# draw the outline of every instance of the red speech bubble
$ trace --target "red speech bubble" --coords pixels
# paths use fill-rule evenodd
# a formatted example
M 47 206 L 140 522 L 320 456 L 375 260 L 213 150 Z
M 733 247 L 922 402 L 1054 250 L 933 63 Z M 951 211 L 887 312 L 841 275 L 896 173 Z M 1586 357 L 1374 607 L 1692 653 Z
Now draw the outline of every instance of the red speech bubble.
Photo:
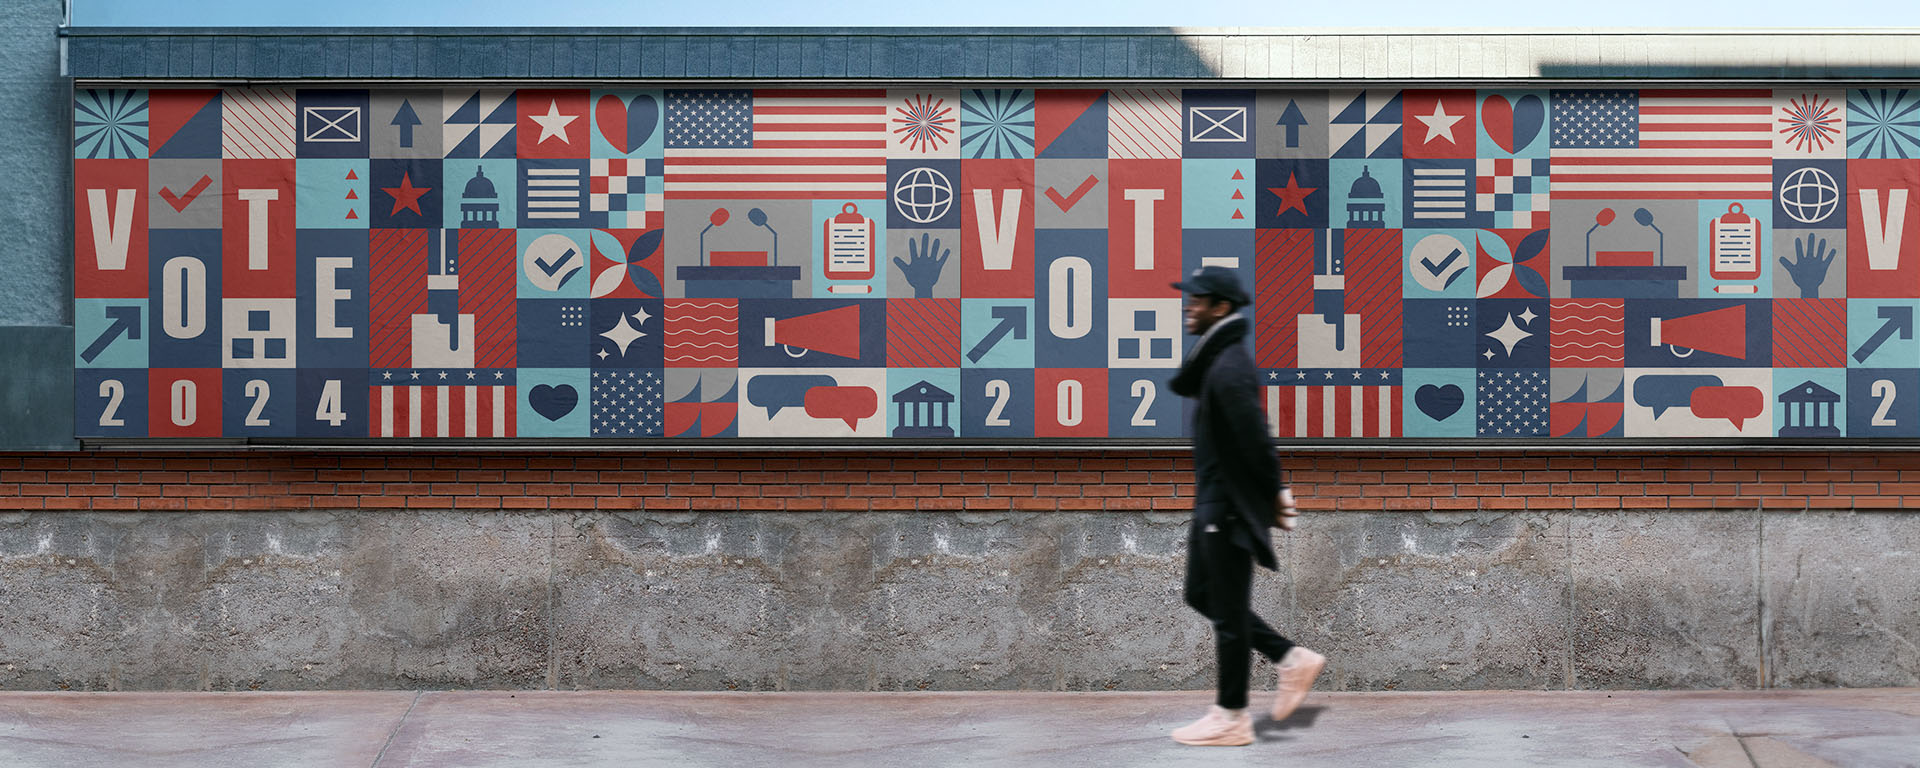
M 1690 410 L 1698 417 L 1705 419 L 1723 418 L 1727 420 L 1737 429 L 1742 428 L 1745 420 L 1759 416 L 1763 412 L 1765 401 L 1763 392 L 1759 388 L 1743 386 L 1703 386 L 1693 390 L 1690 400 Z
M 844 421 L 850 429 L 857 429 L 857 422 L 861 419 L 871 417 L 877 413 L 879 403 L 876 391 L 867 387 L 847 386 L 816 386 L 807 391 L 804 398 L 804 409 L 809 416 L 822 419 L 838 419 Z

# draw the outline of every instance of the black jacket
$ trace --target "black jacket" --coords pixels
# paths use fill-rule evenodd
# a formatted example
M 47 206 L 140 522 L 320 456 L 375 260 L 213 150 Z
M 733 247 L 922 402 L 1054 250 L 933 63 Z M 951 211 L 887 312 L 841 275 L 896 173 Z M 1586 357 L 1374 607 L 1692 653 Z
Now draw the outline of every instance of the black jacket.
M 1196 481 L 1196 509 L 1212 503 L 1230 507 L 1240 525 L 1233 533 L 1235 542 L 1250 550 L 1262 567 L 1277 569 L 1270 533 L 1276 498 L 1282 486 L 1281 469 L 1261 406 L 1257 371 L 1244 341 L 1249 332 L 1249 320 L 1236 313 L 1218 322 L 1188 357 L 1171 386 L 1178 393 L 1196 398 L 1192 427 Z

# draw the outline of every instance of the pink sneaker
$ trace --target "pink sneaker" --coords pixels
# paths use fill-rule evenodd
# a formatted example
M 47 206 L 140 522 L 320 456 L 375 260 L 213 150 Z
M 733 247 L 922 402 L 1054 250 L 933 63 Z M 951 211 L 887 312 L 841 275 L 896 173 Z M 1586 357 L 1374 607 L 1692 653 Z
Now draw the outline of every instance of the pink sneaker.
M 1306 648 L 1295 646 L 1282 659 L 1277 672 L 1277 694 L 1270 714 L 1274 721 L 1284 720 L 1302 703 L 1313 683 L 1325 666 L 1326 660 L 1323 655 Z
M 1172 739 L 1182 744 L 1194 746 L 1242 746 L 1250 744 L 1254 741 L 1251 717 L 1244 708 L 1235 713 L 1213 704 L 1205 716 L 1195 722 L 1172 731 Z

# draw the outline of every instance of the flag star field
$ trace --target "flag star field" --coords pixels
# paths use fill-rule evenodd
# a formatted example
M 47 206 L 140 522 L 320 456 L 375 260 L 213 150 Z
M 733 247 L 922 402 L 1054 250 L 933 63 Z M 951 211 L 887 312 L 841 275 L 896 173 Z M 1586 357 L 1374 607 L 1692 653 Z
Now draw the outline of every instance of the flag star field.
M 1920 221 L 1920 91 L 1896 88 L 1221 89 L 839 88 L 274 88 L 77 90 L 73 104 L 76 435 L 83 438 L 217 438 L 279 441 L 460 439 L 1017 441 L 1182 438 L 1188 413 L 1168 383 L 1190 346 L 1175 281 L 1205 265 L 1232 269 L 1256 301 L 1246 312 L 1268 430 L 1281 441 L 1920 438 Z

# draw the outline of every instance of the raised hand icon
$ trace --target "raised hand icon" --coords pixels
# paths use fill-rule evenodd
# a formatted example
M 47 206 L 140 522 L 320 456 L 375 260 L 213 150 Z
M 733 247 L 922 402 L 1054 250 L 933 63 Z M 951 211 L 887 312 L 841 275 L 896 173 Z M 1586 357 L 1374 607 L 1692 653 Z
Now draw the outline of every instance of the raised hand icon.
M 903 261 L 896 256 L 893 261 L 914 291 L 914 298 L 930 298 L 951 253 L 951 249 L 942 249 L 939 239 L 931 239 L 929 234 L 922 234 L 916 243 L 911 237 L 908 241 L 909 261 Z
M 1817 298 L 1820 287 L 1824 281 L 1829 267 L 1838 251 L 1829 252 L 1827 241 L 1810 232 L 1803 241 L 1795 239 L 1795 261 L 1790 262 L 1783 256 L 1778 259 L 1800 291 L 1800 298 Z

